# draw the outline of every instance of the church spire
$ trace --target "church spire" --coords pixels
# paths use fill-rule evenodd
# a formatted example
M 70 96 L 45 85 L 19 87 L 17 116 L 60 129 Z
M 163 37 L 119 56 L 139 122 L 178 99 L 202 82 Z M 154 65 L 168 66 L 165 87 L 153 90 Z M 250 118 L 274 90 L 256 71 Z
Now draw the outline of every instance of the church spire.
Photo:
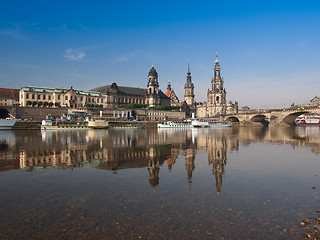
M 190 76 L 191 74 L 190 70 L 190 66 L 189 59 L 188 60 L 188 70 L 187 75 Z
M 215 65 L 219 65 L 218 54 L 218 52 L 216 52 L 216 56 Z

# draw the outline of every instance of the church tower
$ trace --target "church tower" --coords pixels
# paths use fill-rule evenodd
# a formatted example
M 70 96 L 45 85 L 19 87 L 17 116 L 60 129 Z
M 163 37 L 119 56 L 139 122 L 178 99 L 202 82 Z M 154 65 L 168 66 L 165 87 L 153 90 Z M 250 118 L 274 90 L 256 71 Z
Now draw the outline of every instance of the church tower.
M 194 85 L 191 81 L 191 75 L 189 63 L 188 64 L 187 81 L 184 87 L 185 91 L 184 100 L 190 107 L 193 107 L 195 102 L 194 99 Z
M 223 86 L 224 81 L 221 75 L 220 70 L 221 72 L 220 64 L 218 59 L 218 55 L 216 52 L 216 58 L 214 68 L 214 77 L 213 77 L 211 82 L 212 86 L 212 91 L 208 92 L 208 100 L 210 105 L 212 105 L 211 111 L 209 111 L 209 117 L 212 117 L 216 115 L 225 115 L 226 113 L 226 92 Z
M 159 86 L 158 79 L 158 75 L 153 65 L 149 72 L 148 76 L 147 93 L 147 98 L 148 106 L 156 106 L 160 105 Z

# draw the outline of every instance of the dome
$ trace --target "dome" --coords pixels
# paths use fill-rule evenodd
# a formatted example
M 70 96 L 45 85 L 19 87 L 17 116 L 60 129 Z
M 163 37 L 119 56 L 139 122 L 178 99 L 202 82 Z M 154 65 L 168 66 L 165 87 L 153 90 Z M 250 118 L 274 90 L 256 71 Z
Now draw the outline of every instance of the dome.
M 155 69 L 153 65 L 152 66 L 152 67 L 149 72 L 148 76 L 153 76 L 158 77 L 157 71 Z

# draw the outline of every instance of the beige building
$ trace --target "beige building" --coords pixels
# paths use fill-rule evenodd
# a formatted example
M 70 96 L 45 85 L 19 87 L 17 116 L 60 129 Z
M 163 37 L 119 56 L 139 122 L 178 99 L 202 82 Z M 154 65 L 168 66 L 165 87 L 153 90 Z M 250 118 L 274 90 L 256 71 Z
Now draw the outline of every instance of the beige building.
M 29 86 L 21 88 L 20 93 L 20 106 L 24 107 L 31 106 L 35 106 L 39 107 L 43 106 L 60 107 L 80 108 L 87 107 L 105 107 L 105 97 L 102 93 L 91 91 L 76 90 L 71 87 L 70 89 L 64 88 L 54 88 L 38 87 Z

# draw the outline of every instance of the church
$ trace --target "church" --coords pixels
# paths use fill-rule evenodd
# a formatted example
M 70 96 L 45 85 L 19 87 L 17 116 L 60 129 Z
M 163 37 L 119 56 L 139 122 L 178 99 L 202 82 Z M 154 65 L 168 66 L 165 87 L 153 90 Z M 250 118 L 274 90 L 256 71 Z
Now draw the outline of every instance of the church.
M 191 77 L 190 67 L 188 63 L 188 70 L 184 87 L 184 101 L 180 101 L 171 86 L 170 80 L 168 83 L 167 90 L 164 94 L 159 87 L 158 74 L 153 64 L 148 74 L 147 88 L 139 88 L 119 86 L 115 83 L 93 89 L 90 91 L 101 92 L 105 97 L 105 107 L 112 109 L 117 108 L 122 105 L 131 104 L 143 104 L 149 107 L 159 106 L 163 105 L 168 106 L 181 106 L 181 111 L 186 112 L 186 116 L 189 117 L 194 116 L 198 118 L 210 118 L 228 114 L 238 113 L 238 103 L 227 102 L 226 97 L 226 91 L 224 87 L 224 80 L 221 76 L 221 68 L 217 54 L 214 66 L 214 75 L 211 81 L 212 89 L 207 91 L 207 102 L 199 103 L 195 101 L 194 86 Z
M 92 91 L 100 92 L 106 96 L 106 108 L 117 108 L 121 105 L 128 104 L 144 104 L 150 107 L 158 106 L 163 105 L 170 105 L 170 98 L 160 90 L 159 85 L 158 78 L 158 74 L 156 70 L 153 65 L 149 72 L 148 77 L 147 89 L 143 88 L 139 88 L 118 86 L 115 82 L 110 85 L 103 86 L 93 89 Z
M 201 103 L 197 103 L 196 108 L 196 114 L 197 118 L 210 118 L 228 114 L 233 114 L 238 112 L 238 102 L 232 103 L 234 102 L 227 102 L 226 97 L 226 91 L 224 87 L 224 80 L 221 76 L 221 69 L 220 64 L 218 58 L 218 54 L 216 54 L 216 58 L 214 66 L 214 75 L 211 81 L 212 89 L 207 91 L 207 102 Z

